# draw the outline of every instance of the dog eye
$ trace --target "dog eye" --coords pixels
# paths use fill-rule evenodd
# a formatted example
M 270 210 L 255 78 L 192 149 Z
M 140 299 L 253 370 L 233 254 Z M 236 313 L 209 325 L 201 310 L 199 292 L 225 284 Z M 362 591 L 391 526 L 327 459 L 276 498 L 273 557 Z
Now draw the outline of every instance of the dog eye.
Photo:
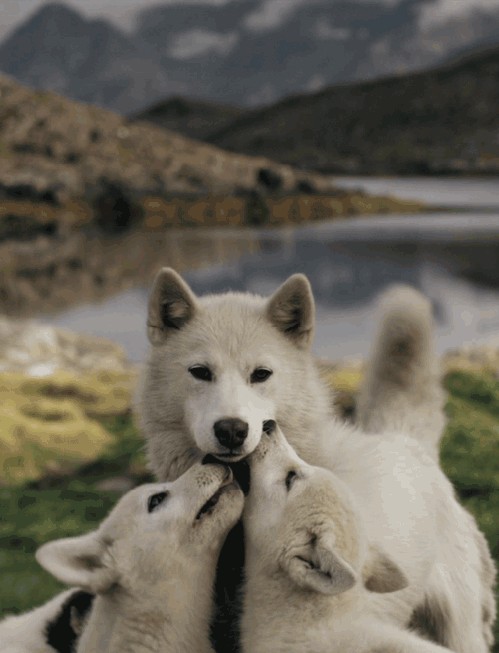
M 265 381 L 272 375 L 273 371 L 267 368 L 256 368 L 251 374 L 250 379 L 251 383 L 260 383 Z
M 157 507 L 161 505 L 168 496 L 168 492 L 164 491 L 153 495 L 151 495 L 148 499 L 147 505 L 148 509 L 148 513 L 152 513 Z
M 206 381 L 211 381 L 213 377 L 211 370 L 208 367 L 200 365 L 193 365 L 188 370 L 193 377 L 199 380 Z
M 298 475 L 296 471 L 292 470 L 290 470 L 287 475 L 285 480 L 285 484 L 288 491 L 290 490 L 294 482 L 298 477 Z

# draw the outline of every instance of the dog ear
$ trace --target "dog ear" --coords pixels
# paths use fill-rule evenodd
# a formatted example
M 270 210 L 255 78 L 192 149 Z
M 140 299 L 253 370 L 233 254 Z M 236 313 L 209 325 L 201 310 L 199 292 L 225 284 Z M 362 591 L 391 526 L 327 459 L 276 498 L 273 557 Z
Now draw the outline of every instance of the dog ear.
M 117 580 L 117 572 L 107 566 L 104 561 L 106 546 L 99 538 L 96 531 L 79 537 L 66 538 L 49 542 L 39 548 L 36 553 L 36 559 L 42 567 L 60 581 L 70 586 L 75 586 L 92 593 L 101 593 L 107 591 Z
M 380 549 L 376 545 L 371 545 L 369 550 L 368 559 L 363 569 L 362 574 L 364 584 L 367 589 L 373 592 L 380 593 L 388 593 L 397 591 L 406 588 L 409 583 L 407 578 L 400 568 Z
M 157 275 L 154 281 L 149 301 L 147 326 L 149 340 L 153 345 L 163 343 L 171 331 L 181 329 L 194 315 L 197 305 L 196 297 L 185 281 L 172 268 L 163 268 Z
M 313 534 L 309 539 L 308 543 L 298 548 L 294 548 L 286 551 L 282 558 L 281 565 L 295 584 L 302 588 L 328 595 L 336 595 L 344 592 L 349 589 L 355 584 L 357 577 L 355 572 L 348 562 L 347 562 L 334 551 L 333 540 L 324 534 L 318 535 Z
M 285 281 L 269 299 L 267 305 L 267 317 L 276 328 L 289 338 L 300 348 L 305 348 L 311 345 L 314 330 L 315 316 L 315 308 L 312 290 L 307 277 L 301 274 L 294 274 Z

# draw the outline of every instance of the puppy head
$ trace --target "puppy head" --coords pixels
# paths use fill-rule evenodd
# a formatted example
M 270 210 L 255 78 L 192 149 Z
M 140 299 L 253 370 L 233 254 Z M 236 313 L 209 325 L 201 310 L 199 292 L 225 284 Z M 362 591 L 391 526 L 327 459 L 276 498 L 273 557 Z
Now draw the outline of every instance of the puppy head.
M 198 463 L 173 483 L 149 484 L 134 489 L 122 497 L 110 514 L 97 530 L 82 536 L 62 539 L 47 543 L 38 550 L 36 555 L 38 562 L 61 582 L 95 593 L 106 593 L 112 588 L 123 587 L 136 595 L 152 593 L 170 579 L 186 574 L 194 568 L 214 566 L 220 549 L 228 532 L 240 517 L 243 506 L 243 494 L 233 479 L 231 469 L 221 465 L 202 465 Z
M 148 413 L 154 413 L 156 422 L 170 420 L 187 432 L 200 453 L 214 455 L 225 461 L 237 461 L 251 453 L 259 443 L 264 422 L 279 419 L 278 411 L 294 402 L 289 389 L 289 378 L 301 376 L 312 338 L 314 325 L 314 303 L 309 283 L 303 275 L 292 275 L 269 299 L 237 292 L 198 298 L 181 277 L 171 269 L 165 268 L 157 276 L 149 301 L 148 332 L 152 348 L 148 371 L 150 383 L 146 383 L 147 405 L 143 411 L 147 426 Z
M 248 551 L 266 564 L 268 573 L 279 573 L 299 591 L 311 591 L 322 594 L 335 595 L 347 591 L 360 581 L 371 591 L 380 592 L 395 591 L 407 586 L 407 580 L 398 567 L 376 548 L 368 546 L 357 509 L 346 486 L 328 470 L 308 465 L 300 459 L 285 439 L 280 429 L 276 428 L 274 433 L 265 435 L 259 446 L 250 457 L 251 485 L 244 512 L 244 520 Z

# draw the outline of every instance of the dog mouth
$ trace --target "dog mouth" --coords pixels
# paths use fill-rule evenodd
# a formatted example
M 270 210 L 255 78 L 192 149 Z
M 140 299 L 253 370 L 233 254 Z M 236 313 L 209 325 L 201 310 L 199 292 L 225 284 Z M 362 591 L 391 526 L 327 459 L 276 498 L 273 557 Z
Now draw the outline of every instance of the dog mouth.
M 225 476 L 220 487 L 217 490 L 202 506 L 198 512 L 195 519 L 198 521 L 213 513 L 222 495 L 232 487 L 236 487 L 237 483 L 235 480 L 231 469 L 227 467 Z
M 230 451 L 232 452 L 220 453 L 218 452 L 215 454 L 217 458 L 222 459 L 228 461 L 236 461 L 241 459 L 245 457 L 247 454 L 240 452 L 236 452 Z

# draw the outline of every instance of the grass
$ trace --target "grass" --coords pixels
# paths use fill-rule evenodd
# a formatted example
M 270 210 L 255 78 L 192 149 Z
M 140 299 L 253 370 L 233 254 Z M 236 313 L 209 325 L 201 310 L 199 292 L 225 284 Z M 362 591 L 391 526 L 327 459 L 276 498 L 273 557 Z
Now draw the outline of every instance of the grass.
M 12 401 L 23 418 L 27 404 L 49 434 L 51 421 L 57 421 L 58 411 L 75 419 L 75 405 L 79 406 L 78 420 L 89 429 L 98 428 L 103 435 L 94 449 L 78 451 L 79 463 L 69 474 L 66 468 L 67 456 L 63 453 L 60 458 L 65 461 L 56 472 L 38 466 L 33 475 L 31 462 L 26 464 L 24 478 L 0 490 L 0 615 L 22 612 L 50 598 L 61 586 L 37 566 L 33 555 L 39 545 L 53 538 L 76 535 L 96 527 L 108 512 L 116 499 L 116 494 L 98 490 L 98 481 L 125 474 L 138 484 L 147 478 L 141 441 L 128 407 L 130 398 L 129 383 L 121 375 L 78 379 L 58 375 L 55 379 L 30 379 L 11 378 L 18 397 Z M 497 562 L 499 558 L 499 383 L 491 373 L 454 369 L 446 374 L 444 382 L 449 394 L 447 409 L 449 421 L 442 445 L 442 466 L 454 485 L 464 505 L 473 513 L 486 536 Z M 333 382 L 339 389 L 348 407 L 360 379 L 359 373 L 347 371 L 333 375 Z M 0 390 L 0 449 L 5 438 L 3 397 Z M 45 403 L 47 396 L 58 397 L 57 404 Z M 7 379 L 2 374 L 4 394 Z M 47 444 L 43 435 L 41 449 Z M 499 653 L 498 644 L 493 653 Z
M 104 455 L 112 445 L 113 439 L 108 430 L 102 423 L 103 419 L 126 413 L 129 409 L 132 376 L 113 372 L 103 372 L 81 376 L 65 372 L 58 372 L 52 376 L 40 379 L 27 377 L 19 373 L 0 373 L 0 458 L 1 484 L 11 484 L 39 478 L 48 474 L 69 474 L 84 464 Z

